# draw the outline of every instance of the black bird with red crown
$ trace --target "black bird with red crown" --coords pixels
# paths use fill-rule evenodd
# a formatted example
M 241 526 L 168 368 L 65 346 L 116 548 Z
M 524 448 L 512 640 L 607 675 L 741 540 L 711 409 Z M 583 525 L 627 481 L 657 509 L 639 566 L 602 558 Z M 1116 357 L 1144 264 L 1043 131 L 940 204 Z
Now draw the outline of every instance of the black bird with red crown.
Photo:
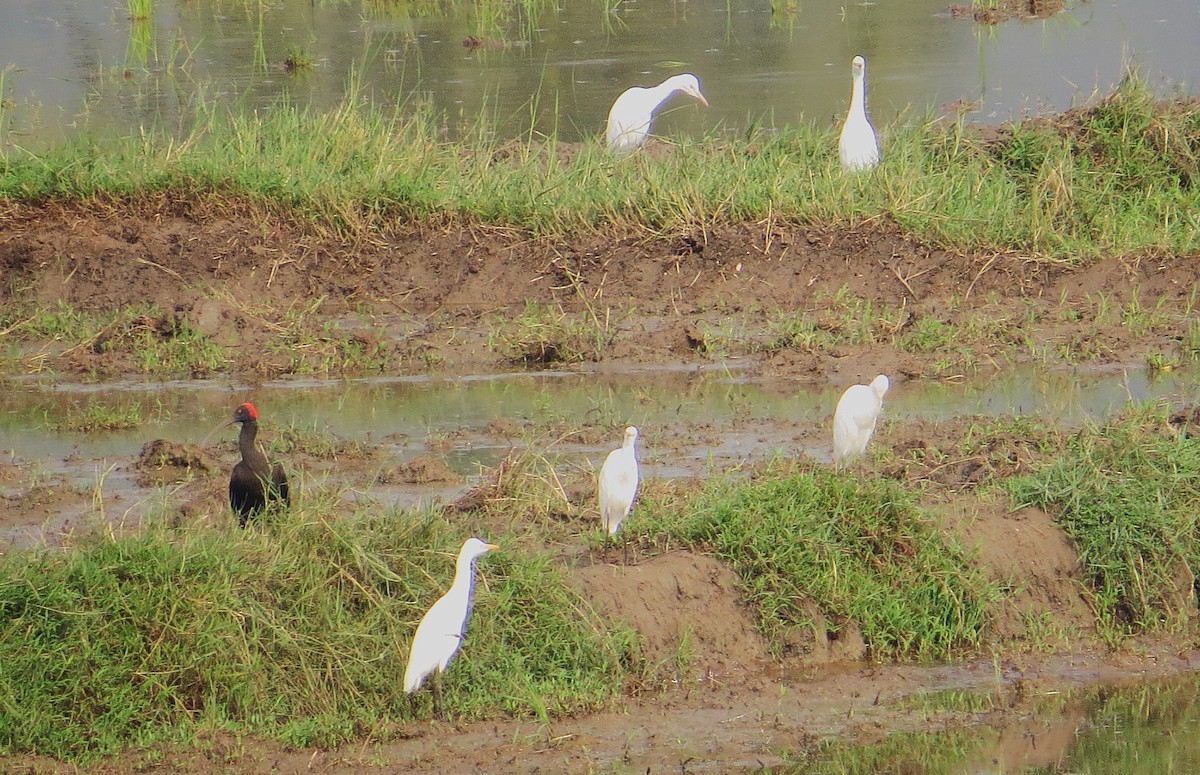
M 277 463 L 272 467 L 266 455 L 256 442 L 258 427 L 258 414 L 253 404 L 246 402 L 237 407 L 230 424 L 241 424 L 238 442 L 242 458 L 233 468 L 229 486 L 230 505 L 238 517 L 240 526 L 244 528 L 250 518 L 264 509 L 269 501 L 281 502 L 285 507 L 290 505 L 288 480 L 281 464 Z

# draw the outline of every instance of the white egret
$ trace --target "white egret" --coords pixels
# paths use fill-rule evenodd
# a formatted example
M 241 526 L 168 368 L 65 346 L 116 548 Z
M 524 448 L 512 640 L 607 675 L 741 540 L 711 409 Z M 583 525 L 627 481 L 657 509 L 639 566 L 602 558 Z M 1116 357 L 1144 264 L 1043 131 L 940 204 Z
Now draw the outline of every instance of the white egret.
M 642 145 L 649 133 L 655 112 L 669 97 L 678 92 L 694 98 L 706 106 L 708 102 L 701 92 L 698 77 L 689 73 L 672 76 L 655 87 L 631 87 L 621 94 L 612 105 L 607 122 L 607 142 L 610 150 L 620 153 L 630 152 Z
M 630 426 L 625 429 L 622 447 L 610 452 L 603 465 L 598 479 L 598 493 L 602 524 L 607 536 L 616 535 L 622 520 L 630 513 L 638 489 L 639 481 L 639 469 L 635 447 L 638 431 L 636 427 Z
M 839 152 L 842 169 L 848 171 L 856 171 L 873 168 L 879 160 L 879 148 L 875 131 L 867 116 L 865 106 L 865 59 L 861 56 L 855 56 L 852 61 L 852 92 L 849 110 L 839 140 Z
M 422 618 L 415 632 L 404 677 L 404 691 L 410 694 L 418 690 L 428 675 L 436 673 L 432 685 L 434 696 L 434 714 L 440 716 L 441 700 L 441 675 L 459 648 L 465 635 L 474 583 L 474 562 L 477 557 L 498 547 L 473 536 L 464 542 L 458 554 L 454 579 L 450 589 L 434 603 Z
M 834 438 L 833 457 L 836 466 L 841 469 L 851 460 L 864 454 L 882 409 L 883 397 L 890 387 L 889 377 L 880 374 L 869 385 L 855 384 L 846 389 L 836 407 L 833 423 L 833 434 Z

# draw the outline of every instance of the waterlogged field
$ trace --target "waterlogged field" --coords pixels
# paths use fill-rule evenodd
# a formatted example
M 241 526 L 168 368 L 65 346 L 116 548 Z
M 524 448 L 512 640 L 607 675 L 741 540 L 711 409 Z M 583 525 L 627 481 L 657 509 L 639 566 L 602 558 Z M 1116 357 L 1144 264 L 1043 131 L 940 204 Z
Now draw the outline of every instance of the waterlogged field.
M 999 416 L 886 417 L 864 461 L 840 473 L 828 466 L 829 400 L 788 422 L 756 418 L 730 390 L 721 411 L 683 411 L 701 394 L 638 385 L 638 372 L 727 373 L 825 396 L 887 372 L 898 393 L 1022 369 L 1158 376 L 1186 372 L 1198 356 L 1196 180 L 1200 114 L 1191 102 L 1157 103 L 1135 78 L 1091 109 L 985 132 L 947 119 L 894 128 L 881 167 L 867 175 L 841 175 L 833 132 L 811 128 L 666 144 L 618 161 L 590 142 L 441 140 L 433 128 L 350 100 L 340 111 L 218 117 L 183 142 L 162 137 L 68 143 L 36 156 L 9 154 L 0 164 L 0 355 L 6 423 L 30 423 L 29 392 L 42 401 L 42 434 L 145 434 L 142 453 L 112 452 L 90 486 L 63 476 L 74 451 L 54 459 L 12 442 L 0 464 L 0 520 L 25 526 L 37 541 L 7 547 L 0 565 L 0 745 L 7 766 L 50 771 L 468 770 L 641 772 L 666 768 L 796 772 L 959 771 L 983 754 L 965 743 L 964 724 L 989 723 L 998 742 L 1031 713 L 1051 723 L 1085 706 L 1094 726 L 1062 738 L 1052 762 L 1025 751 L 1010 770 L 1131 756 L 1098 731 L 1120 724 L 1156 730 L 1160 706 L 1192 708 L 1188 688 L 1056 703 L 1060 692 L 1150 676 L 1194 681 L 1197 423 L 1187 386 L 1068 424 L 1017 407 Z M 381 426 L 353 439 L 329 424 L 288 426 L 263 413 L 263 435 L 299 485 L 295 503 L 241 532 L 225 504 L 232 431 L 170 430 L 170 404 L 149 399 L 146 381 L 216 380 L 231 410 L 271 379 L 468 379 L 509 368 L 629 376 L 618 397 L 568 411 L 548 397 L 520 417 L 500 409 L 471 437 L 438 430 L 452 398 L 431 406 L 419 466 L 396 457 L 418 439 Z M 454 551 L 472 533 L 502 546 L 480 560 L 470 630 L 445 680 L 447 719 L 434 720 L 428 694 L 405 695 L 398 684 L 419 615 L 448 586 Z M 706 445 L 714 454 L 670 475 L 646 475 L 633 513 L 611 546 L 598 533 L 594 467 L 630 421 L 640 424 L 650 469 Z M 484 434 L 502 451 L 453 496 L 407 508 L 377 492 L 439 482 Z M 116 507 L 103 480 L 123 472 L 156 488 L 135 512 Z M 724 437 L 751 426 L 761 441 L 734 455 L 719 451 Z M 1193 756 L 1185 744 L 1159 757 Z

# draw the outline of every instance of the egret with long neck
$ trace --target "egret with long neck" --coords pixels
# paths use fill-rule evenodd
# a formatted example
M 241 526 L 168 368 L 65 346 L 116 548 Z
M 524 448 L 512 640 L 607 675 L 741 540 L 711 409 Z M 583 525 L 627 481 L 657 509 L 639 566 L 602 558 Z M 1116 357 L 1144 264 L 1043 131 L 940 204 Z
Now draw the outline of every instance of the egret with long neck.
M 865 99 L 865 70 L 866 66 L 865 57 L 855 56 L 852 61 L 852 92 L 849 110 L 839 140 L 839 154 L 843 170 L 856 171 L 873 168 L 879 160 L 879 148 L 876 133 L 866 114 Z
M 707 106 L 707 100 L 701 92 L 699 82 L 695 75 L 687 73 L 670 77 L 655 87 L 630 87 L 613 102 L 607 121 L 607 143 L 610 150 L 619 153 L 629 153 L 641 146 L 649 134 L 655 113 L 673 94 L 680 93 L 693 98 Z
M 454 579 L 449 590 L 436 601 L 421 619 L 415 632 L 403 680 L 404 692 L 411 694 L 417 691 L 428 676 L 433 675 L 434 714 L 440 716 L 442 703 L 441 676 L 460 647 L 465 636 L 474 585 L 474 563 L 476 558 L 499 547 L 472 536 L 463 543 L 457 556 Z

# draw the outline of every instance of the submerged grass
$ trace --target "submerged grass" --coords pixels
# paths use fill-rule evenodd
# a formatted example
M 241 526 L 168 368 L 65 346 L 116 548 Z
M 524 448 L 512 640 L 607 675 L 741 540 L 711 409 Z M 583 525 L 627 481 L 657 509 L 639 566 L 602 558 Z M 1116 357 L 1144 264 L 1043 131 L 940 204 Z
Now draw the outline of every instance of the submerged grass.
M 162 422 L 166 417 L 166 413 L 161 405 L 154 407 L 144 407 L 141 401 L 123 401 L 114 405 L 90 399 L 81 404 L 77 403 L 67 407 L 65 418 L 58 421 L 48 421 L 47 426 L 50 430 L 83 433 L 97 433 L 143 427 L 153 422 Z
M 718 220 L 834 222 L 885 218 L 927 242 L 967 250 L 1015 250 L 1068 263 L 1100 255 L 1156 251 L 1190 254 L 1200 249 L 1196 146 L 1200 138 L 1200 107 L 1193 103 L 1158 103 L 1143 82 L 1133 76 L 1097 106 L 1047 121 L 1008 126 L 991 140 L 958 122 L 930 118 L 887 130 L 882 164 L 870 175 L 842 175 L 836 156 L 836 130 L 802 126 L 680 143 L 669 153 L 614 159 L 596 140 L 569 147 L 552 139 L 501 142 L 487 125 L 455 143 L 442 140 L 440 121 L 421 106 L 405 105 L 391 113 L 366 101 L 354 86 L 341 107 L 324 113 L 284 105 L 262 114 L 231 114 L 209 105 L 190 134 L 182 138 L 151 130 L 138 137 L 76 140 L 38 152 L 10 151 L 0 159 L 0 196 L 19 201 L 129 199 L 169 193 L 173 198 L 230 199 L 300 213 L 320 227 L 355 233 L 416 219 L 456 219 L 522 228 L 533 234 L 570 234 L 581 228 L 629 227 L 654 230 L 705 226 Z
M 429 699 L 422 693 L 409 698 L 400 687 L 410 637 L 423 611 L 448 587 L 461 536 L 440 519 L 416 513 L 334 517 L 336 498 L 276 518 L 261 530 L 171 529 L 155 524 L 130 537 L 96 536 L 66 551 L 48 549 L 9 553 L 0 562 L 0 753 L 33 752 L 83 762 L 124 748 L 172 739 L 188 741 L 204 728 L 268 736 L 299 746 L 330 746 L 351 738 L 385 738 L 396 722 L 429 715 Z M 445 679 L 447 711 L 457 718 L 477 718 L 501 712 L 541 718 L 593 708 L 606 701 L 619 687 L 618 675 L 632 650 L 627 633 L 602 625 L 544 557 L 502 550 L 481 563 L 468 639 Z
M 1200 442 L 1172 428 L 1158 407 L 1131 412 L 1104 425 L 1085 428 L 1071 439 L 1060 457 L 1039 465 L 1034 474 L 1012 480 L 1005 485 L 1017 506 L 1038 506 L 1053 514 L 1075 543 L 1091 594 L 1092 604 L 1104 632 L 1113 639 L 1148 630 L 1176 629 L 1184 625 L 1194 604 L 1194 573 L 1200 566 L 1196 543 L 1196 503 L 1200 496 Z
M 833 636 L 847 620 L 857 622 L 869 651 L 878 658 L 946 658 L 973 648 L 980 640 L 994 590 L 969 563 L 965 552 L 949 540 L 898 484 L 885 480 L 861 479 L 824 470 L 801 472 L 769 469 L 753 480 L 715 480 L 681 513 L 648 522 L 648 530 L 709 549 L 736 569 L 760 618 L 760 626 L 776 650 L 783 649 L 792 630 L 819 627 L 818 615 Z

